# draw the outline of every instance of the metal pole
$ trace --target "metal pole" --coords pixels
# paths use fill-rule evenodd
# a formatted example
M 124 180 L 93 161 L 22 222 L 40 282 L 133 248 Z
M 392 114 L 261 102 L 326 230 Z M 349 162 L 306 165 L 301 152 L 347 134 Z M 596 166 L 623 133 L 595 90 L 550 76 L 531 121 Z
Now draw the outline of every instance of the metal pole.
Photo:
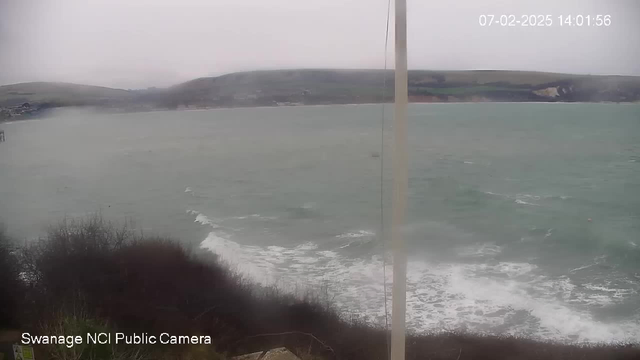
M 395 100 L 394 123 L 393 172 L 392 221 L 391 231 L 393 254 L 393 285 L 392 318 L 391 351 L 391 360 L 405 360 L 406 288 L 406 280 L 407 258 L 401 230 L 404 223 L 406 207 L 406 196 L 408 184 L 407 137 L 406 114 L 407 116 L 408 94 L 407 53 L 407 33 L 406 22 L 407 16 L 406 0 L 395 0 Z

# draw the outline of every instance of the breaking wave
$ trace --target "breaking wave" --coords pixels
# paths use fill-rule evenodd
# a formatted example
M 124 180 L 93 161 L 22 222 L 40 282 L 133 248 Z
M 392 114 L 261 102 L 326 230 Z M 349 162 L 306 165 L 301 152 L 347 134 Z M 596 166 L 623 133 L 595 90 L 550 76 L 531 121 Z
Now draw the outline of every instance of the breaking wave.
M 417 331 L 439 331 L 461 329 L 482 333 L 507 334 L 545 339 L 594 342 L 637 339 L 640 335 L 639 319 L 630 319 L 623 322 L 609 323 L 598 320 L 590 313 L 579 306 L 597 305 L 605 306 L 617 303 L 636 293 L 631 290 L 592 284 L 578 286 L 565 276 L 553 278 L 545 275 L 533 264 L 492 260 L 478 264 L 452 263 L 435 264 L 417 258 L 408 262 L 407 281 L 407 327 Z M 257 282 L 266 285 L 276 284 L 291 291 L 300 285 L 312 288 L 326 286 L 339 310 L 363 313 L 369 320 L 382 324 L 384 320 L 383 258 L 379 255 L 355 258 L 344 254 L 340 246 L 330 249 L 309 242 L 294 247 L 246 245 L 234 240 L 236 236 L 218 230 L 217 225 L 199 213 L 193 212 L 198 222 L 212 226 L 214 229 L 201 244 L 201 248 L 216 253 L 233 268 Z M 490 256 L 501 252 L 501 248 L 491 243 L 476 247 L 461 248 L 460 253 L 469 256 Z M 342 233 L 335 238 L 354 240 L 373 239 L 375 234 L 365 230 Z M 393 270 L 387 260 L 387 284 L 391 283 Z

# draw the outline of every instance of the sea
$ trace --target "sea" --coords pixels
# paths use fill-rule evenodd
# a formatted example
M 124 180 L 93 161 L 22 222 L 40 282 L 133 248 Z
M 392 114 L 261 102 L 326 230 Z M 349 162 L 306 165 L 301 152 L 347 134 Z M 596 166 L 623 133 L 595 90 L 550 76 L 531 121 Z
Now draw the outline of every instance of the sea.
M 275 285 L 287 291 L 320 291 L 341 311 L 380 325 L 385 323 L 385 298 L 389 309 L 393 259 L 388 255 L 392 189 L 393 105 L 306 106 L 108 114 L 79 110 L 59 111 L 50 118 L 1 124 L 7 140 L 0 144 L 0 220 L 15 239 L 31 241 L 62 220 L 97 213 L 116 223 L 128 222 L 139 231 L 177 238 L 188 247 L 217 254 L 226 264 L 258 284 Z M 640 338 L 640 104 L 571 104 L 481 103 L 473 104 L 410 104 L 408 120 L 409 182 L 406 221 L 401 230 L 408 255 L 407 292 L 407 327 L 415 333 L 455 330 L 568 342 L 637 342 Z

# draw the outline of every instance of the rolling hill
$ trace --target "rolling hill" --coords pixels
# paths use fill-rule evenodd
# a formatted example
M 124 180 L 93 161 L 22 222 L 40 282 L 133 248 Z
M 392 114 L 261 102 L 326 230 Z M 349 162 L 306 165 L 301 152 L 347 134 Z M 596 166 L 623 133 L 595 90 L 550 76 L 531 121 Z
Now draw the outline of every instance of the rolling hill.
M 45 103 L 49 103 L 59 106 L 67 106 L 96 105 L 113 101 L 120 101 L 132 98 L 132 93 L 126 90 L 95 86 L 66 83 L 40 82 L 32 82 L 10 85 L 0 86 L 0 106 L 12 106 L 19 105 L 26 102 L 38 104 Z
M 75 84 L 37 82 L 0 86 L 0 107 L 4 107 L 4 118 L 12 112 L 6 109 L 26 103 L 43 107 L 90 106 L 128 111 L 164 109 L 285 105 L 306 104 L 376 103 L 393 100 L 393 71 L 370 70 L 295 69 L 290 70 L 255 71 L 233 73 L 215 77 L 200 78 L 166 88 L 141 90 L 127 90 Z M 411 102 L 469 102 L 492 101 L 575 102 L 640 102 L 640 76 L 599 76 L 519 71 L 482 70 L 472 71 L 439 71 L 411 70 L 409 74 L 409 93 Z M 383 92 L 383 82 L 386 77 L 386 88 Z

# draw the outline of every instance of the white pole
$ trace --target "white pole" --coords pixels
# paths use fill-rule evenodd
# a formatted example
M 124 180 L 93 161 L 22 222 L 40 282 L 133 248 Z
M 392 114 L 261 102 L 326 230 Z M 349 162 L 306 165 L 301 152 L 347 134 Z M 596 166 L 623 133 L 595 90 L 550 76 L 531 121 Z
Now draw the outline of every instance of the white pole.
M 394 129 L 393 166 L 392 226 L 391 230 L 393 253 L 393 281 L 392 314 L 391 360 L 405 360 L 406 288 L 406 276 L 407 260 L 403 237 L 401 231 L 404 221 L 406 206 L 406 196 L 408 184 L 407 131 L 406 121 L 408 98 L 407 49 L 407 33 L 406 22 L 407 16 L 406 0 L 395 0 L 395 96 Z

